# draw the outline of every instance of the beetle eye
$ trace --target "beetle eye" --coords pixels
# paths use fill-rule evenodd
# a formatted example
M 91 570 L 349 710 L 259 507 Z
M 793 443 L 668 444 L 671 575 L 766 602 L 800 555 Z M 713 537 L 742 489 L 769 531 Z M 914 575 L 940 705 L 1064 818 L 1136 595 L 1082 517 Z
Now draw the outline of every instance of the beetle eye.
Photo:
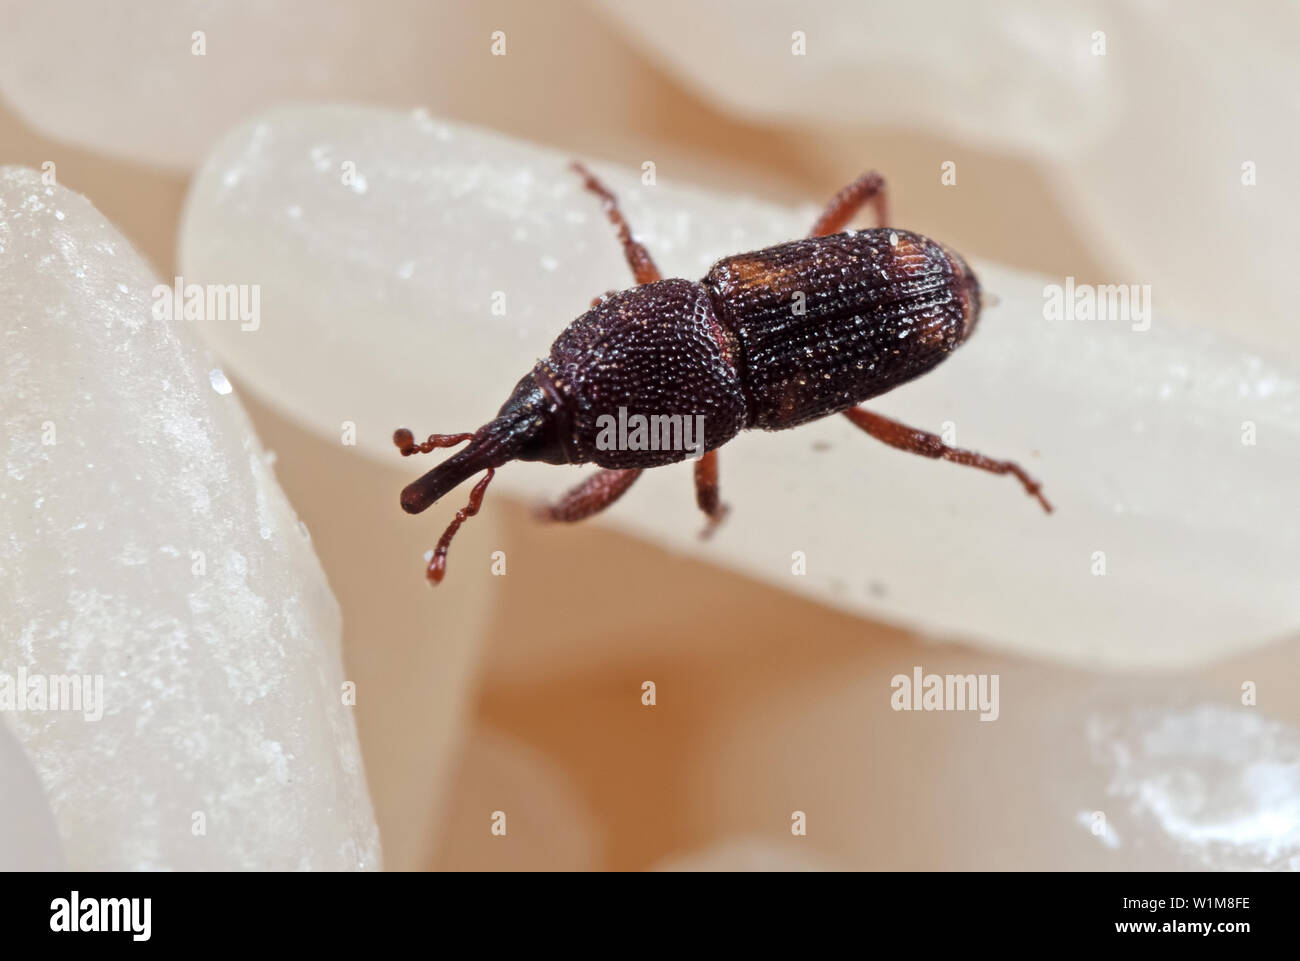
M 556 403 L 543 388 L 535 371 L 524 376 L 517 384 L 511 395 L 499 411 L 498 417 L 511 421 L 518 436 L 518 446 L 515 460 L 538 461 L 554 464 L 565 464 L 570 462 L 562 432 L 562 418 L 556 415 Z

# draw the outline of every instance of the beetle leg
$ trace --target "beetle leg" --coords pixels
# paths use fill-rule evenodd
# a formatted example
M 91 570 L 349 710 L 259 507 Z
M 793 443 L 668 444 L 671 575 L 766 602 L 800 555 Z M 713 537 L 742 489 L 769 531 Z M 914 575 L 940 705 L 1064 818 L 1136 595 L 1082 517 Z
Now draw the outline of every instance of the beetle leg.
M 437 543 L 428 564 L 426 575 L 429 581 L 435 585 L 441 582 L 445 574 L 447 555 L 451 541 L 466 519 L 475 515 L 479 512 L 487 488 L 495 473 L 493 468 L 488 468 L 485 477 L 474 486 L 466 506 L 457 512 L 453 520 Z
M 946 460 L 998 474 L 1012 474 L 1019 480 L 1026 492 L 1037 499 L 1047 513 L 1054 509 L 1041 493 L 1041 485 L 1013 462 L 994 460 L 976 452 L 947 446 L 938 435 L 915 429 L 860 407 L 854 407 L 841 412 L 857 426 L 875 438 L 893 447 L 932 458 Z
M 630 228 L 622 214 L 615 195 L 580 163 L 574 161 L 570 167 L 583 178 L 585 187 L 601 198 L 605 212 L 609 220 L 616 228 L 619 240 L 623 247 L 625 257 L 638 285 L 660 280 L 662 276 L 646 248 L 632 237 Z
M 695 462 L 694 471 L 697 504 L 707 517 L 706 527 L 701 531 L 701 538 L 708 538 L 726 515 L 728 507 L 720 502 L 717 451 L 713 450 L 706 453 Z
M 582 520 L 603 510 L 619 499 L 642 473 L 642 469 L 603 469 L 572 489 L 554 505 L 540 505 L 534 513 L 539 520 L 561 522 L 574 522 Z
M 876 214 L 876 227 L 885 227 L 888 223 L 886 190 L 883 176 L 873 171 L 869 171 L 837 193 L 812 227 L 809 237 L 820 237 L 840 232 L 865 204 L 872 203 Z

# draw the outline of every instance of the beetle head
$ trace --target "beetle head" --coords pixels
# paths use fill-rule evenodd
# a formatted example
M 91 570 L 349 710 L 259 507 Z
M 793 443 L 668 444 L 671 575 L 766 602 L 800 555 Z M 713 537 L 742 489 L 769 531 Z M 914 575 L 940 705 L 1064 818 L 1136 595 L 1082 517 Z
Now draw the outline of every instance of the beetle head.
M 498 467 L 512 460 L 540 461 L 559 464 L 569 462 L 563 427 L 565 419 L 563 400 L 539 367 L 521 379 L 494 419 L 481 427 L 470 436 L 468 445 L 404 488 L 401 494 L 401 507 L 410 514 L 420 513 L 431 506 L 452 489 L 479 472 Z

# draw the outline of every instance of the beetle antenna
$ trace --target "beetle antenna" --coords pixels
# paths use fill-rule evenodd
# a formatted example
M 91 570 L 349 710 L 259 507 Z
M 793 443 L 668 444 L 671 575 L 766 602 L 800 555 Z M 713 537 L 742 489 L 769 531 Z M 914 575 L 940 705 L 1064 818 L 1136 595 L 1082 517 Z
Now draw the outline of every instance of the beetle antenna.
M 393 442 L 404 456 L 410 456 L 417 453 L 428 453 L 435 449 L 453 447 L 473 438 L 473 433 L 441 434 L 431 434 L 426 441 L 417 444 L 411 431 L 405 428 L 398 428 L 393 435 Z
M 431 584 L 436 585 L 441 582 L 445 575 L 447 554 L 451 541 L 466 519 L 475 515 L 479 512 L 487 488 L 494 476 L 496 470 L 489 466 L 485 477 L 474 486 L 467 505 L 458 512 L 439 540 L 429 560 L 426 575 Z

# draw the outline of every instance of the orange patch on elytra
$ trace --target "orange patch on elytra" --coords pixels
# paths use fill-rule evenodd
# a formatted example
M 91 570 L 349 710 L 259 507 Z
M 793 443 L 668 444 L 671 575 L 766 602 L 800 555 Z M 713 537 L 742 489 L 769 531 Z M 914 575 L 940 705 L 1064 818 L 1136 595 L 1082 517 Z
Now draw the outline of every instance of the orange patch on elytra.
M 769 260 L 757 259 L 733 258 L 726 262 L 725 267 L 729 280 L 737 287 L 747 288 L 775 286 L 787 278 L 791 269 L 797 269 L 798 265 L 793 265 L 777 268 Z
M 890 248 L 897 259 L 912 259 L 920 252 L 917 245 L 910 235 L 894 233 L 891 237 Z M 897 243 L 892 239 L 897 236 Z

